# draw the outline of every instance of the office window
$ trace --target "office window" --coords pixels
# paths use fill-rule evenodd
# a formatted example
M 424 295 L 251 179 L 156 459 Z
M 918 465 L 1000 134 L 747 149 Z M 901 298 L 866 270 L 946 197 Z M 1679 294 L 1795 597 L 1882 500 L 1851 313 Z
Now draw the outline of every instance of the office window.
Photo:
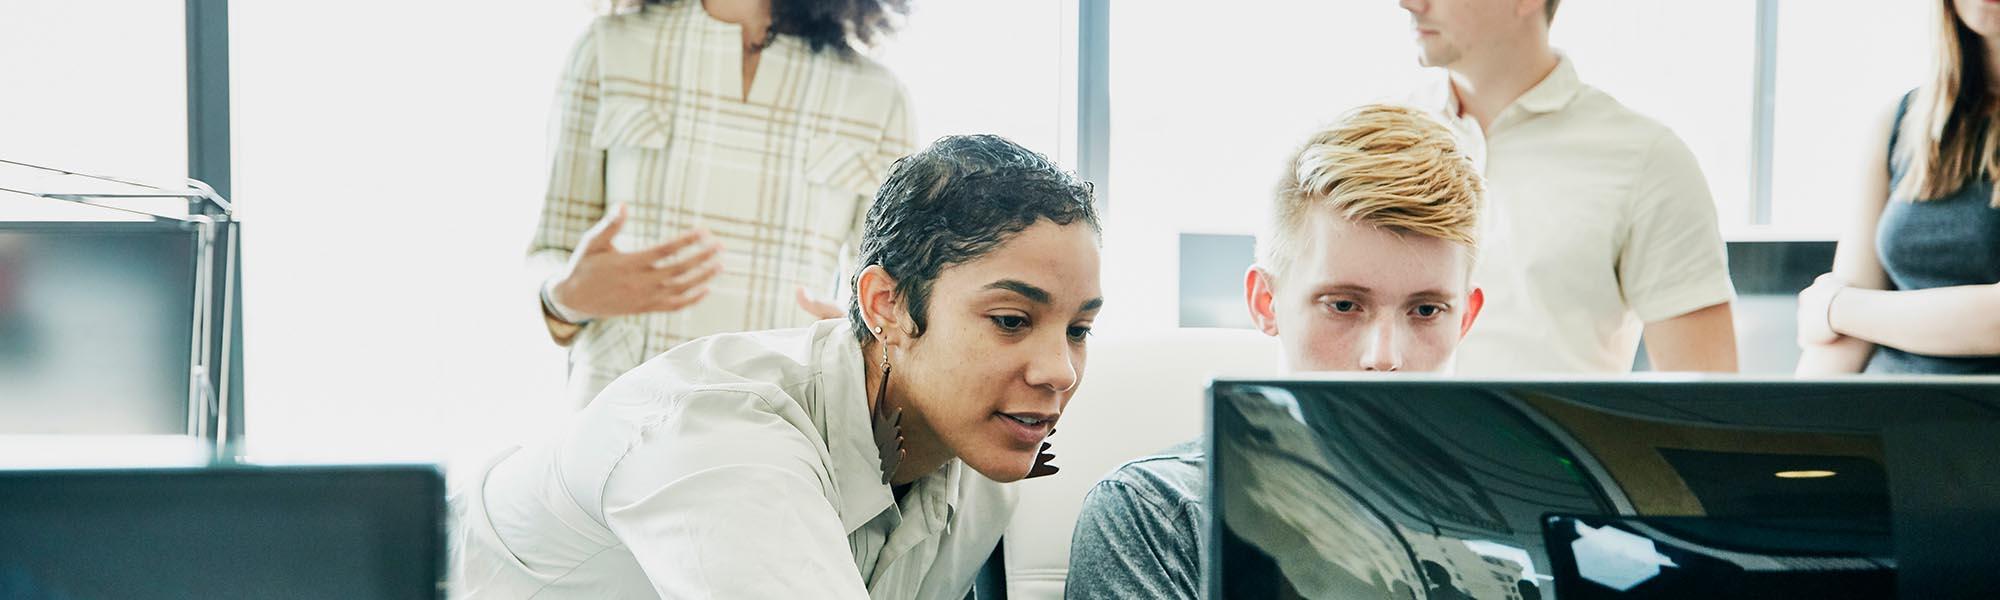
M 1928 80 L 1931 69 L 1933 8 L 1912 2 L 1875 2 L 1863 0 L 1814 0 L 1812 2 L 1780 2 L 1772 212 L 1772 228 L 1796 237 L 1832 238 L 1842 232 L 1851 218 L 1864 170 L 1887 168 L 1870 160 L 1884 124 L 1901 95 Z
M 1560 4 L 1551 31 L 1551 44 L 1569 53 L 1583 82 L 1602 90 L 1636 112 L 1654 118 L 1671 128 L 1691 149 L 1708 181 L 1725 238 L 1749 228 L 1752 203 L 1751 153 L 1755 54 L 1756 2 L 1741 0 L 1679 0 L 1671 2 L 1565 2 Z
M 593 18 L 585 1 L 469 6 L 370 0 L 329 9 L 285 3 L 240 3 L 232 7 L 237 194 L 245 223 L 246 424 L 250 454 L 261 459 L 374 458 L 475 461 L 492 450 L 539 435 L 571 409 L 561 400 L 566 356 L 544 333 L 523 258 L 540 208 L 546 175 L 547 126 L 556 84 L 574 40 Z M 903 79 L 912 96 L 921 141 L 950 133 L 997 132 L 1072 164 L 1074 99 L 1073 0 L 1005 3 L 917 2 L 904 29 L 873 53 Z
M 255 460 L 371 459 L 436 460 L 475 454 L 528 436 L 559 413 L 551 409 L 562 385 L 564 355 L 541 330 L 523 261 L 543 190 L 549 109 L 564 60 L 591 17 L 587 1 L 500 4 L 418 3 L 370 0 L 332 7 L 260 2 L 233 3 L 231 14 L 235 197 L 244 224 L 245 427 L 247 453 Z
M 872 51 L 873 57 L 900 76 L 914 104 L 919 147 L 947 134 L 996 133 L 1050 157 L 1066 168 L 1075 169 L 1076 4 L 1074 0 L 1034 0 L 999 3 L 977 2 L 917 2 L 911 4 L 911 13 L 897 33 Z
M 111 7 L 98 3 L 57 0 L 11 0 L 0 4 L 0 72 L 6 75 L 5 110 L 0 110 L 0 159 L 166 184 L 179 184 L 187 174 L 185 31 L 183 2 L 123 2 Z M 109 211 L 77 210 L 48 201 L 28 202 L 15 199 L 0 204 L 5 220 L 128 220 L 123 216 Z M 15 174 L 35 178 L 27 187 L 65 184 L 44 175 L 16 170 L 7 172 L 9 182 L 24 184 Z
M 157 436 L 167 440 L 187 431 L 194 286 L 193 235 L 171 223 L 154 224 L 141 215 L 39 197 L 34 194 L 136 192 L 139 188 L 13 164 L 0 164 L 0 201 L 0 439 L 17 435 Z M 183 182 L 187 169 L 185 29 L 181 2 L 82 3 L 59 0 L 0 1 L 0 69 L 6 90 L 0 102 L 0 160 L 164 184 Z M 184 202 L 124 200 L 112 204 L 166 214 L 184 211 Z
M 1390 2 L 1248 2 L 1227 4 L 1177 1 L 1114 4 L 1110 24 L 1111 159 L 1103 280 L 1107 297 L 1117 307 L 1100 318 L 1099 327 L 1171 327 L 1180 320 L 1176 303 L 1150 300 L 1177 297 L 1180 234 L 1251 234 L 1261 227 L 1285 157 L 1315 127 L 1368 100 L 1396 100 L 1432 75 L 1417 66 L 1405 13 Z

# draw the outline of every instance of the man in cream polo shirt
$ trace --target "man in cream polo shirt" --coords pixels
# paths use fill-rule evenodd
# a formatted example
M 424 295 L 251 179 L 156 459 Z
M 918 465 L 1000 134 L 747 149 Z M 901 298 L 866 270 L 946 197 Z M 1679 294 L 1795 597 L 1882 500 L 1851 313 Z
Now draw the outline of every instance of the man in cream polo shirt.
M 1580 81 L 1569 59 L 1549 47 L 1548 31 L 1559 0 L 1402 0 L 1399 5 L 1411 15 L 1424 66 L 1444 67 L 1450 76 L 1417 99 L 1421 106 L 1438 111 L 1484 174 L 1488 191 L 1481 254 L 1473 280 L 1486 291 L 1486 315 L 1460 344 L 1456 373 L 1472 375 L 1626 372 L 1631 368 L 1642 333 L 1653 369 L 1672 371 L 1736 371 L 1737 363 L 1731 308 L 1733 293 L 1711 194 L 1692 153 L 1672 131 Z

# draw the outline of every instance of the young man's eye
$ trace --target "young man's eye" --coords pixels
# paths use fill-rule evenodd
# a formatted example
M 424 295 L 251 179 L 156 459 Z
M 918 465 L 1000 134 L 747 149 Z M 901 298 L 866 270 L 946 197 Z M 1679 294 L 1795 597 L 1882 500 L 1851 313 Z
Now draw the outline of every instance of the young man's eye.
M 1358 311 L 1361 307 L 1357 302 L 1346 300 L 1335 300 L 1325 303 L 1329 308 L 1336 312 L 1343 313 L 1349 313 Z
M 1084 342 L 1091 333 L 1091 328 L 1083 326 L 1076 326 L 1069 328 L 1068 333 L 1069 337 L 1072 342 L 1080 343 Z
M 992 322 L 1003 331 L 1010 332 L 1018 331 L 1024 328 L 1028 325 L 1028 321 L 1026 317 L 1014 315 L 998 315 L 989 317 Z
M 1421 318 L 1435 318 L 1445 313 L 1447 309 L 1443 305 L 1427 304 L 1413 308 L 1411 314 Z

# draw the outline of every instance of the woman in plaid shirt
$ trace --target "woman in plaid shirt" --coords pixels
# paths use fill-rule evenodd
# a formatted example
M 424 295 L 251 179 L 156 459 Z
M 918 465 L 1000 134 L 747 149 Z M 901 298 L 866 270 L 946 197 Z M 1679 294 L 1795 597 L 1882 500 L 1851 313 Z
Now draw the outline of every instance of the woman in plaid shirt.
M 541 306 L 552 339 L 570 348 L 568 399 L 580 408 L 618 375 L 682 342 L 715 333 L 801 326 L 839 312 L 808 297 L 806 290 L 833 289 L 867 203 L 891 163 L 913 149 L 907 95 L 892 73 L 856 53 L 853 42 L 866 44 L 887 31 L 887 18 L 904 7 L 895 0 L 802 1 L 665 0 L 596 20 L 572 53 L 558 99 L 550 180 L 529 259 L 541 279 Z

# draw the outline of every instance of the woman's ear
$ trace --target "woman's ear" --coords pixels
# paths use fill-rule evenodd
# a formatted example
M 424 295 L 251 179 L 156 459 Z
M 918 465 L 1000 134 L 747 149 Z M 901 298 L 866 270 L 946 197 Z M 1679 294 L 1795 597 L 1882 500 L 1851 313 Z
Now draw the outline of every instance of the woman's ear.
M 890 333 L 903 331 L 902 322 L 902 310 L 896 280 L 882 266 L 878 264 L 869 266 L 862 270 L 856 281 L 855 295 L 863 320 L 879 340 Z

